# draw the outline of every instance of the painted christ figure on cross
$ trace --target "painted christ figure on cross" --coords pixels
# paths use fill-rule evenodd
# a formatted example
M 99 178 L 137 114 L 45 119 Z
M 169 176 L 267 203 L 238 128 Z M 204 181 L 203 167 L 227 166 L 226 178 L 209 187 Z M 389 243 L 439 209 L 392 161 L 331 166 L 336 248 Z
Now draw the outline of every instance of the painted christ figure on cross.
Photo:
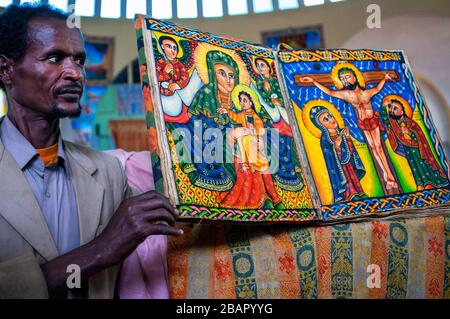
M 332 81 L 330 84 L 330 74 L 325 75 L 329 78 L 324 81 L 324 74 L 298 75 L 296 81 L 298 85 L 314 85 L 326 94 L 333 97 L 343 100 L 353 106 L 357 119 L 358 128 L 362 130 L 370 152 L 375 161 L 375 166 L 383 188 L 385 195 L 400 194 L 402 191 L 397 181 L 396 174 L 381 136 L 380 132 L 383 128 L 379 118 L 379 112 L 375 112 L 372 105 L 372 98 L 382 90 L 386 82 L 398 80 L 398 76 L 395 71 L 370 71 L 363 74 L 352 64 L 348 62 L 342 62 L 336 64 L 332 71 L 331 76 Z M 369 89 L 365 88 L 366 82 L 378 84 L 374 87 Z M 336 86 L 339 90 L 332 90 L 327 87 L 327 84 Z

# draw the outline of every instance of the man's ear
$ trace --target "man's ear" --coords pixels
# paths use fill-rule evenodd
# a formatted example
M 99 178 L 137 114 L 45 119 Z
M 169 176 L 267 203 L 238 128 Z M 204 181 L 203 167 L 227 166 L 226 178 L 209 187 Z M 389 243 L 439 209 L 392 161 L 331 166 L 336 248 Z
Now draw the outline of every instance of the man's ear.
M 11 82 L 11 76 L 13 69 L 13 64 L 14 66 L 13 60 L 5 56 L 0 54 L 0 81 L 5 85 L 3 86 L 7 86 L 12 83 Z

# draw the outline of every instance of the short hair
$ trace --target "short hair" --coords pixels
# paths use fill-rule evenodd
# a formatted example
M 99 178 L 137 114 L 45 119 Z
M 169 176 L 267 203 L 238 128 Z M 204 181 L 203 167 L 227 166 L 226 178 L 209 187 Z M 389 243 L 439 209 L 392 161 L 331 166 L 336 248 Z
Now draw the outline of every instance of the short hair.
M 161 46 L 161 50 L 162 49 L 162 45 L 163 41 L 168 40 L 172 41 L 173 42 L 174 42 L 177 47 L 178 50 L 178 45 L 177 41 L 173 38 L 169 36 L 161 36 L 158 41 L 160 46 Z
M 3 55 L 11 59 L 15 62 L 20 63 L 25 56 L 29 43 L 28 32 L 29 22 L 38 19 L 56 19 L 66 21 L 69 16 L 60 10 L 48 5 L 25 4 L 21 5 L 9 5 L 0 15 L 0 55 Z M 4 88 L 3 84 L 0 80 L 0 87 Z

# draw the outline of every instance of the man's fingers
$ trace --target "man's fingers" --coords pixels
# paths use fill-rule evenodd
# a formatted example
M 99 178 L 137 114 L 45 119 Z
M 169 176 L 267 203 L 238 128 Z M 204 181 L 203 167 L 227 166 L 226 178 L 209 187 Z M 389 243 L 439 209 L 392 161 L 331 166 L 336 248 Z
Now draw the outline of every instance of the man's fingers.
M 183 230 L 178 228 L 162 224 L 154 224 L 149 226 L 149 234 L 154 235 L 166 235 L 179 236 L 184 234 Z
M 137 196 L 134 198 L 140 203 L 145 206 L 146 206 L 145 210 L 150 210 L 155 209 L 160 207 L 164 207 L 165 208 L 174 214 L 175 213 L 175 209 L 168 198 L 162 195 L 155 191 L 150 191 L 145 193 L 144 193 Z
M 135 203 L 134 209 L 135 211 L 140 212 L 147 212 L 159 209 L 164 209 L 171 213 L 174 217 L 176 214 L 176 209 L 167 201 L 163 199 L 157 198 L 156 199 L 140 202 L 136 204 Z
M 166 222 L 171 226 L 175 225 L 175 219 L 174 215 L 170 212 L 169 212 L 165 209 L 161 208 L 152 211 L 143 213 L 143 219 L 148 222 L 153 223 L 157 221 L 162 221 Z

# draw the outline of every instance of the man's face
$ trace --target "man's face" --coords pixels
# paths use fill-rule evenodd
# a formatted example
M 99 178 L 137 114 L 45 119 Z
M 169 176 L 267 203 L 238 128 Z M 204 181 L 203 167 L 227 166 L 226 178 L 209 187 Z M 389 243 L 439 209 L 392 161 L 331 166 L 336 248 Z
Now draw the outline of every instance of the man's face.
M 84 41 L 81 33 L 77 28 L 70 29 L 66 26 L 66 22 L 62 20 L 50 19 L 46 20 L 33 20 L 28 23 L 28 47 L 22 62 L 13 65 L 9 90 L 9 98 L 31 111 L 44 116 L 58 117 L 77 116 L 81 113 L 80 101 L 85 81 L 85 71 L 84 66 L 85 58 Z
M 321 124 L 327 129 L 334 129 L 338 128 L 338 124 L 333 116 L 328 112 L 324 112 L 324 113 L 320 115 L 318 119 Z
M 388 111 L 391 117 L 392 117 L 396 119 L 401 118 L 404 114 L 403 108 L 398 102 L 392 101 L 388 104 Z
M 222 64 L 216 64 L 214 67 L 216 77 L 219 89 L 221 91 L 225 93 L 231 93 L 235 85 L 235 80 L 234 76 L 235 76 L 234 70 L 230 67 L 226 65 Z
M 171 61 L 175 60 L 177 56 L 178 52 L 178 49 L 177 45 L 174 41 L 170 40 L 163 40 L 162 43 L 162 48 L 167 58 Z
M 349 72 L 344 72 L 346 73 L 341 73 L 339 77 L 341 82 L 345 88 L 353 87 L 356 83 L 356 79 L 353 73 Z
M 266 62 L 261 60 L 257 60 L 256 64 L 257 68 L 261 74 L 265 75 L 263 76 L 268 76 L 270 73 L 270 69 Z

